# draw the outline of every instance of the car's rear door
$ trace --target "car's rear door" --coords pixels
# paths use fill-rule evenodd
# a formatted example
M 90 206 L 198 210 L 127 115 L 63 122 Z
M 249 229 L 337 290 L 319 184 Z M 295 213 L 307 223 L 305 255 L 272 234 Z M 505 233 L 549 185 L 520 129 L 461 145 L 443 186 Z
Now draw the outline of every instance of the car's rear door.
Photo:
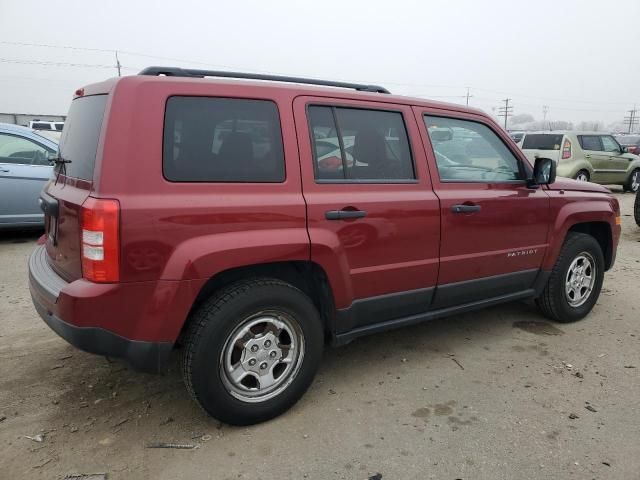
M 593 174 L 590 180 L 599 183 L 606 183 L 608 180 L 609 172 L 608 172 L 610 156 L 604 152 L 604 150 L 600 135 L 578 135 L 578 139 L 581 147 L 584 153 L 584 157 L 591 165 L 593 169 Z
M 440 200 L 442 222 L 439 277 L 433 307 L 440 308 L 470 303 L 508 295 L 528 295 L 537 277 L 546 251 L 550 212 L 549 196 L 540 188 L 528 188 L 525 179 L 530 169 L 504 131 L 481 116 L 457 112 L 454 117 L 450 111 L 416 107 L 415 111 L 428 153 L 429 165 L 435 192 Z
M 52 168 L 49 164 L 48 157 L 52 150 L 29 139 L 11 133 L 0 133 L 0 224 L 20 226 L 32 224 L 36 225 L 42 223 L 43 215 L 38 202 L 40 192 L 51 175 Z
M 439 202 L 432 190 L 417 126 L 410 107 L 392 103 L 321 97 L 297 97 L 294 102 L 294 112 L 299 141 L 304 196 L 307 206 L 308 230 L 311 242 L 311 259 L 325 268 L 332 282 L 336 306 L 341 313 L 337 333 L 423 312 L 429 308 L 437 277 L 440 233 Z

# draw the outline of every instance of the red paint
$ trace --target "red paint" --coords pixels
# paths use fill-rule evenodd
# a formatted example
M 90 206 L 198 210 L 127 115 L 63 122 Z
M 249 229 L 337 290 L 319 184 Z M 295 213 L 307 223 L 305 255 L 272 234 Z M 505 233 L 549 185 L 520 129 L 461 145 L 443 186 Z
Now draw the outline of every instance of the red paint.
M 228 269 L 270 262 L 313 261 L 326 272 L 337 308 L 345 308 L 357 299 L 535 268 L 551 269 L 568 228 L 577 222 L 605 221 L 611 225 L 615 246 L 620 232 L 615 223 L 618 202 L 600 186 L 560 179 L 550 188 L 529 189 L 523 184 L 456 184 L 440 182 L 422 114 L 447 115 L 483 122 L 496 132 L 529 169 L 528 162 L 505 132 L 485 114 L 473 109 L 390 95 L 269 83 L 166 77 L 130 76 L 84 87 L 84 95 L 110 93 L 97 153 L 93 183 L 64 177 L 46 187 L 49 194 L 59 200 L 58 245 L 46 242 L 51 265 L 69 282 L 55 304 L 49 304 L 40 292 L 33 293 L 49 310 L 72 325 L 101 327 L 133 340 L 175 341 L 201 287 L 208 279 Z M 286 165 L 286 181 L 279 184 L 170 183 L 162 177 L 162 140 L 165 102 L 171 95 L 212 96 L 274 100 L 280 113 Z M 314 179 L 310 141 L 305 108 L 308 103 L 400 110 L 408 130 L 417 176 L 415 184 L 317 184 Z M 89 198 L 118 200 L 119 206 L 119 282 L 98 284 L 82 278 L 80 213 L 82 204 Z M 324 212 L 344 208 L 367 210 L 367 217 L 348 221 L 327 221 Z M 450 206 L 465 202 L 481 205 L 480 213 L 453 215 Z M 535 252 L 510 258 L 509 253 L 523 250 Z

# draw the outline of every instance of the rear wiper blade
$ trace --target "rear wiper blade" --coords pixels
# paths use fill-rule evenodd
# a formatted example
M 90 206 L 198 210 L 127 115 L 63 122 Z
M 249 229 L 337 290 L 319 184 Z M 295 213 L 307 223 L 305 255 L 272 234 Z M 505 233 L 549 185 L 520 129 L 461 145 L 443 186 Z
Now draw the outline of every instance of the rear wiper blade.
M 54 164 L 57 167 L 55 184 L 57 184 L 60 174 L 62 174 L 66 175 L 66 164 L 71 163 L 73 162 L 70 160 L 65 159 L 59 154 L 55 157 L 50 159 Z

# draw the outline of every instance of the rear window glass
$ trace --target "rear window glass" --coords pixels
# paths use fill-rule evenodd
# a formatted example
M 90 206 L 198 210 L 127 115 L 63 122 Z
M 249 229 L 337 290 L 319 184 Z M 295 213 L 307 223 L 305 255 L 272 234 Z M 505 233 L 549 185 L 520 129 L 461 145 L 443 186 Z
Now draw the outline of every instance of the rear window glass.
M 165 117 L 163 167 L 165 177 L 172 181 L 197 182 L 257 182 L 264 183 L 284 181 L 285 173 L 283 148 L 279 117 L 276 105 L 271 101 L 259 100 L 173 96 L 167 101 Z
M 524 139 L 522 147 L 524 149 L 551 150 L 560 150 L 563 137 L 563 134 L 527 134 Z
M 68 162 L 65 167 L 67 176 L 92 181 L 99 138 L 102 126 L 107 99 L 107 95 L 95 95 L 93 96 L 81 97 L 72 101 L 68 116 L 66 120 L 65 127 L 59 145 L 60 157 Z

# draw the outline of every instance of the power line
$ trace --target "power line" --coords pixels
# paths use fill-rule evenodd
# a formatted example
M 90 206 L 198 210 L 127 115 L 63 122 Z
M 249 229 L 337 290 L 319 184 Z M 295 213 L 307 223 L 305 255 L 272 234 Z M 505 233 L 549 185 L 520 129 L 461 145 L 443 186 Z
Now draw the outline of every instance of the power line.
M 626 111 L 630 114 L 629 115 L 624 117 L 624 122 L 628 124 L 628 133 L 632 133 L 633 129 L 634 126 L 638 124 L 637 111 L 635 104 L 633 109 Z
M 507 130 L 507 125 L 508 117 L 512 116 L 513 112 L 513 106 L 509 106 L 509 102 L 513 99 L 507 98 L 502 101 L 505 103 L 504 107 L 500 107 L 499 110 L 498 116 L 503 116 L 504 118 L 504 129 Z

